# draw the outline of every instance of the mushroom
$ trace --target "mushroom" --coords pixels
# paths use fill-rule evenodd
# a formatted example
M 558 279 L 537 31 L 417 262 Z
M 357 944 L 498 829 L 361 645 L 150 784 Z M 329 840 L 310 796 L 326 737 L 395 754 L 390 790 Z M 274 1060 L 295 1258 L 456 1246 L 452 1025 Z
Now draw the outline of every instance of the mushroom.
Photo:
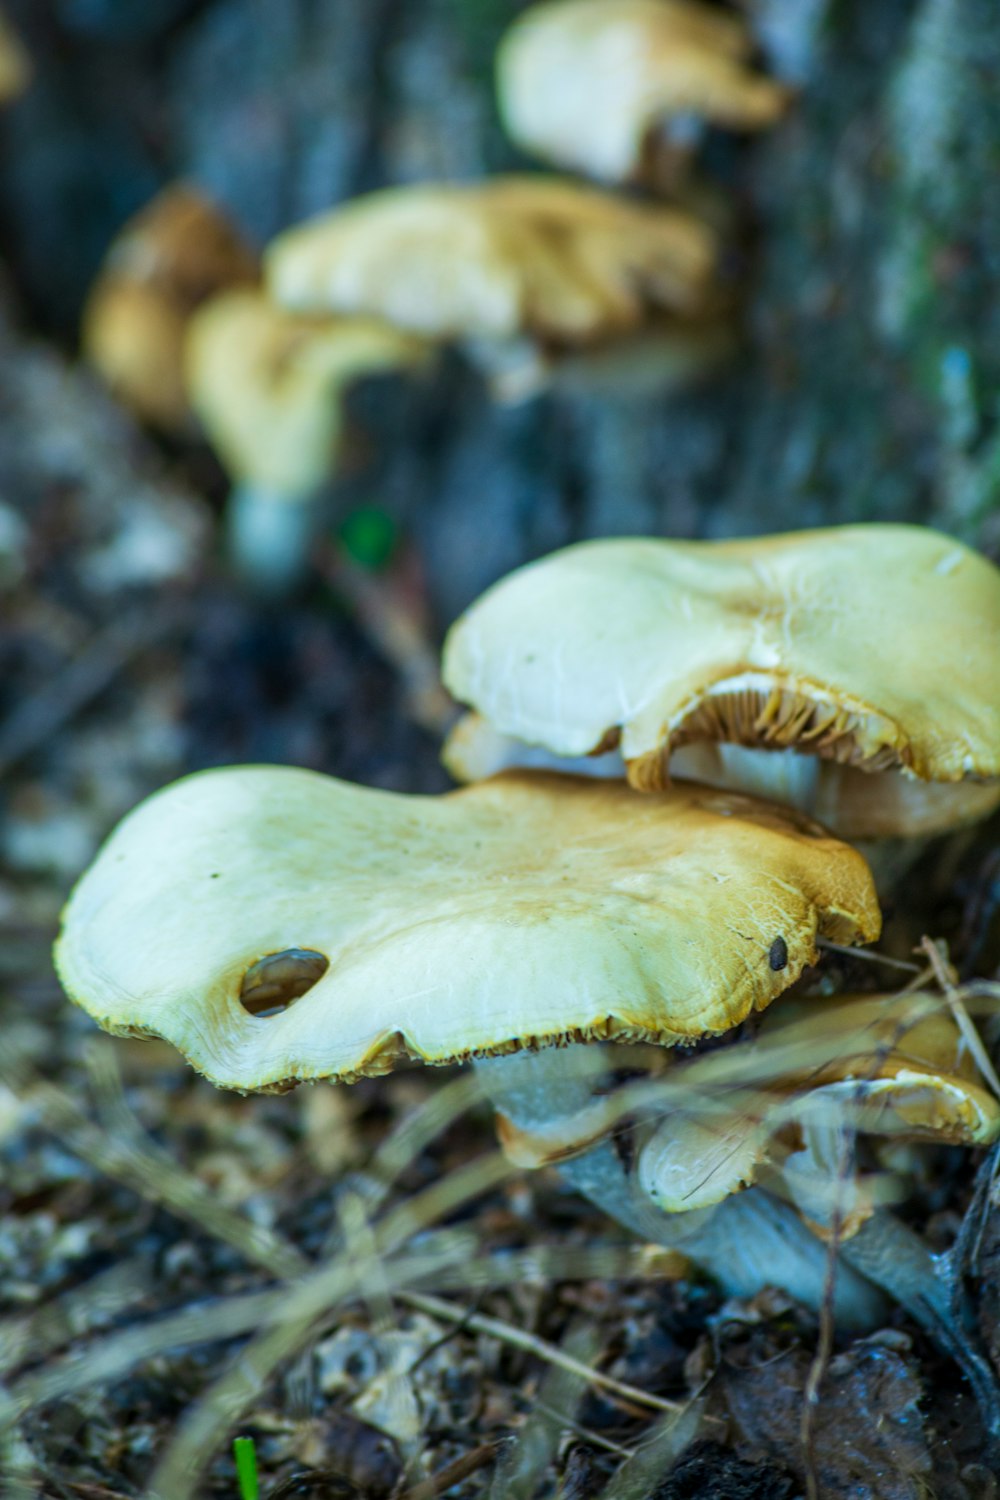
M 256 258 L 222 211 L 193 186 L 181 182 L 162 191 L 125 225 L 111 245 L 83 312 L 81 339 L 84 354 L 114 393 L 145 422 L 169 434 L 183 434 L 191 419 L 183 373 L 183 346 L 188 319 L 201 302 L 224 288 L 253 284 L 259 275 Z
M 477 712 L 459 725 L 446 750 L 446 763 L 460 780 L 519 761 L 528 745 L 533 759 L 618 771 L 641 791 L 661 787 L 673 774 L 742 789 L 799 807 L 850 841 L 927 836 L 986 816 L 1000 800 L 1000 570 L 954 539 L 921 527 L 871 524 L 728 542 L 613 540 L 579 544 L 521 569 L 488 590 L 452 628 L 445 643 L 444 680 L 452 694 Z
M 548 0 L 525 10 L 507 31 L 497 55 L 497 88 L 500 110 L 509 135 L 522 148 L 553 163 L 615 184 L 654 178 L 657 149 L 665 138 L 688 142 L 693 121 L 705 121 L 735 130 L 758 130 L 773 125 L 784 113 L 790 96 L 787 88 L 749 69 L 754 40 L 745 19 L 691 0 Z
M 303 1080 L 353 1078 L 385 1072 L 403 1058 L 438 1064 L 480 1058 L 486 1085 L 515 1123 L 527 1105 L 552 1128 L 592 1099 L 588 1041 L 649 1041 L 668 1046 L 728 1032 L 754 1011 L 764 1010 L 817 956 L 817 937 L 860 943 L 876 937 L 881 919 L 864 859 L 804 819 L 741 796 L 686 785 L 639 800 L 625 785 L 543 774 L 513 773 L 440 797 L 405 796 L 364 789 L 291 768 L 250 767 L 200 773 L 147 800 L 115 832 L 69 901 L 57 950 L 58 971 L 68 994 L 111 1032 L 165 1037 L 215 1084 L 245 1090 L 281 1090 Z M 764 1226 L 761 1243 L 787 1242 L 786 1264 L 731 1269 L 732 1286 L 773 1278 L 814 1299 L 822 1281 L 823 1249 L 788 1206 L 769 1202 L 748 1212 Z M 570 1179 L 614 1213 L 636 1197 L 612 1145 L 603 1142 L 565 1167 Z M 625 1223 L 665 1220 L 647 1199 Z M 685 1247 L 694 1250 L 692 1216 L 683 1216 Z
M 640 1191 L 668 1213 L 696 1212 L 747 1187 L 750 1195 L 774 1192 L 789 1200 L 820 1239 L 836 1238 L 841 1255 L 941 1335 L 947 1327 L 948 1256 L 934 1257 L 882 1205 L 906 1196 L 906 1185 L 887 1152 L 889 1171 L 859 1172 L 850 1160 L 857 1135 L 877 1142 L 982 1146 L 1000 1136 L 1000 1102 L 986 1087 L 959 1029 L 939 998 L 905 993 L 785 1001 L 766 1016 L 755 1041 L 728 1052 L 730 1081 L 739 1076 L 740 1087 L 711 1091 L 712 1080 L 693 1066 L 687 1086 L 678 1078 L 679 1110 L 668 1109 L 640 1151 L 636 1176 Z
M 677 337 L 697 338 L 698 318 L 710 317 L 706 344 L 711 357 L 719 344 L 715 328 L 717 243 L 711 228 L 685 212 L 626 200 L 555 176 L 496 176 L 483 185 L 433 184 L 390 189 L 367 195 L 280 235 L 265 254 L 269 287 L 277 303 L 299 312 L 357 314 L 385 319 L 401 329 L 440 341 L 458 341 L 507 387 L 541 380 L 562 355 L 629 339 L 659 311 L 677 319 Z M 667 357 L 677 369 L 676 344 Z
M 826 1252 L 809 1260 L 787 1218 L 776 1211 L 790 1202 L 817 1246 L 835 1237 L 840 1262 L 893 1295 L 967 1363 L 971 1350 L 950 1323 L 948 1258 L 932 1256 L 921 1239 L 883 1207 L 907 1193 L 894 1160 L 887 1171 L 858 1174 L 844 1148 L 858 1134 L 883 1143 L 986 1145 L 1000 1136 L 1000 1101 L 986 1088 L 956 1024 L 934 996 L 906 994 L 782 999 L 763 1018 L 758 1035 L 670 1068 L 665 1080 L 607 1093 L 615 1048 L 577 1048 L 575 1092 L 568 1087 L 569 1061 L 555 1070 L 547 1054 L 515 1058 L 490 1083 L 500 1114 L 500 1140 L 517 1165 L 553 1165 L 617 1217 L 659 1243 L 689 1252 L 730 1290 L 774 1281 L 816 1307 L 824 1296 Z M 842 1322 L 864 1325 L 880 1308 L 849 1276 L 838 1311 Z M 625 1170 L 612 1138 L 627 1108 L 638 1116 L 636 1171 Z M 558 1089 L 564 1112 L 555 1120 L 549 1098 Z M 740 1246 L 740 1268 L 734 1280 L 733 1248 Z M 793 1258 L 781 1246 L 782 1235 L 796 1248 Z M 760 1256 L 775 1257 L 769 1269 Z
M 371 319 L 296 315 L 276 306 L 256 288 L 240 288 L 213 296 L 190 317 L 184 356 L 187 398 L 235 485 L 229 504 L 230 553 L 239 571 L 266 593 L 283 593 L 301 577 L 319 516 L 322 489 L 337 470 L 344 420 L 344 402 L 350 386 L 364 377 L 411 366 L 425 356 L 426 348 L 418 339 Z
M 836 1217 L 840 1238 L 852 1238 L 875 1210 L 879 1185 L 850 1174 L 845 1182 L 837 1181 L 836 1162 L 844 1131 L 898 1141 L 967 1145 L 989 1144 L 1000 1132 L 1000 1102 L 989 1092 L 954 1020 L 938 999 L 908 994 L 787 1000 L 767 1014 L 754 1041 L 728 1055 L 744 1087 L 715 1089 L 705 1101 L 694 1086 L 691 1107 L 669 1112 L 640 1152 L 639 1183 L 659 1206 L 673 1213 L 708 1206 L 762 1178 L 784 1190 L 823 1234 Z M 742 1073 L 748 1049 L 756 1053 L 756 1085 Z M 884 1179 L 885 1198 L 902 1192 Z

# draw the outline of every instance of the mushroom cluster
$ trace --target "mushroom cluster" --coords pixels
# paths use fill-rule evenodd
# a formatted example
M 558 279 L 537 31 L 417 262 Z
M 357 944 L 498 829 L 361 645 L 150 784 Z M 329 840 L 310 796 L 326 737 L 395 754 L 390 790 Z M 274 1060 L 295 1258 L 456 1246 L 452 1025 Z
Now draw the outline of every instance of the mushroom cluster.
M 660 787 L 677 775 L 751 792 L 800 808 L 850 841 L 916 840 L 986 816 L 1000 803 L 1000 571 L 954 539 L 925 528 L 875 524 L 726 542 L 607 540 L 567 548 L 504 579 L 468 610 L 445 641 L 444 676 L 451 693 L 474 710 L 456 727 L 446 752 L 447 765 L 464 782 L 512 764 L 541 763 L 626 777 L 639 791 Z
M 141 420 L 172 436 L 188 437 L 198 423 L 233 481 L 228 554 L 234 569 L 264 594 L 290 593 L 303 579 L 323 513 L 322 499 L 341 469 L 345 397 L 356 381 L 382 373 L 414 370 L 430 346 L 457 344 L 502 401 L 521 401 L 558 381 L 593 392 L 667 391 L 698 379 L 734 348 L 733 292 L 721 270 L 720 210 L 695 212 L 541 174 L 496 176 L 479 183 L 422 183 L 372 192 L 286 230 L 264 251 L 264 269 L 218 208 L 187 183 L 166 189 L 126 226 L 110 248 L 83 315 L 84 354 Z M 786 104 L 786 90 L 748 67 L 754 43 L 746 23 L 693 0 L 560 0 L 531 8 L 515 22 L 498 50 L 498 85 L 510 135 L 564 166 L 620 183 L 642 178 L 637 164 L 665 120 L 688 112 L 741 128 L 760 128 L 777 120 Z
M 82 351 L 107 384 L 142 421 L 177 439 L 202 429 L 234 484 L 227 513 L 229 557 L 237 572 L 264 594 L 285 592 L 301 579 L 319 517 L 318 500 L 340 465 L 347 393 L 361 378 L 415 366 L 424 356 L 425 346 L 414 337 L 369 318 L 299 315 L 273 303 L 262 288 L 259 261 L 221 209 L 187 183 L 162 191 L 124 227 L 111 246 L 83 311 Z
M 919 527 L 867 525 L 725 543 L 613 540 L 578 545 L 520 570 L 490 589 L 454 626 L 445 644 L 445 683 L 471 710 L 453 731 L 444 755 L 453 775 L 468 783 L 515 766 L 550 767 L 653 796 L 691 776 L 720 789 L 760 795 L 816 818 L 841 838 L 862 846 L 884 879 L 929 836 L 983 818 L 1000 803 L 1000 570 L 950 537 Z M 576 1088 L 552 1108 L 566 1064 L 530 1056 L 490 1082 L 507 1148 L 525 1166 L 552 1162 L 624 1222 L 651 1235 L 650 1205 L 662 1215 L 654 1237 L 688 1249 L 732 1286 L 726 1251 L 749 1209 L 779 1198 L 818 1239 L 833 1233 L 848 1261 L 941 1331 L 945 1317 L 939 1281 L 919 1243 L 881 1206 L 906 1193 L 899 1166 L 868 1172 L 853 1162 L 855 1137 L 877 1158 L 887 1139 L 918 1151 L 921 1140 L 980 1145 L 1000 1135 L 999 1107 L 950 1018 L 928 1011 L 922 998 L 883 996 L 778 1004 L 752 1041 L 722 1052 L 722 1090 L 702 1097 L 702 1084 L 718 1085 L 718 1056 L 675 1068 L 662 1124 L 647 1130 L 635 1174 L 627 1180 L 609 1140 L 619 1110 L 603 1096 L 611 1063 L 580 1062 Z M 819 1284 L 793 1280 L 768 1238 L 770 1269 L 744 1267 L 745 1282 L 776 1280 L 815 1304 Z M 843 1283 L 841 1316 L 864 1322 L 871 1308 Z
M 510 1122 L 525 1127 L 540 1108 L 550 1131 L 588 1107 L 603 1052 L 594 1042 L 644 1042 L 669 1049 L 733 1032 L 747 1017 L 767 1009 L 818 956 L 818 941 L 869 942 L 878 935 L 881 916 L 863 857 L 804 817 L 742 795 L 681 783 L 640 799 L 627 785 L 541 772 L 509 772 L 452 794 L 416 797 L 373 791 L 290 768 L 248 767 L 199 773 L 157 794 L 130 815 L 111 838 L 69 901 L 57 950 L 57 966 L 67 993 L 113 1033 L 165 1037 L 216 1084 L 246 1090 L 282 1090 L 300 1082 L 381 1074 L 406 1058 L 437 1064 L 478 1058 L 487 1088 Z M 822 1279 L 822 1247 L 780 1202 L 769 1198 L 754 1210 L 790 1248 L 770 1277 L 815 1303 Z M 606 1139 L 566 1165 L 572 1179 L 627 1223 L 636 1223 L 635 1183 Z M 672 1239 L 675 1224 L 646 1196 L 639 1218 L 650 1238 Z
M 516 572 L 469 609 L 445 642 L 444 681 L 469 712 L 450 736 L 445 761 L 464 788 L 436 798 L 378 793 L 291 768 L 232 768 L 191 777 L 149 799 L 115 832 L 69 901 L 56 956 L 67 993 L 111 1032 L 166 1038 L 218 1086 L 279 1091 L 303 1082 L 356 1080 L 408 1061 L 476 1064 L 509 1155 L 523 1165 L 557 1164 L 566 1179 L 638 1234 L 687 1251 L 734 1293 L 776 1283 L 814 1307 L 824 1299 L 830 1238 L 842 1252 L 834 1305 L 844 1323 L 863 1327 L 879 1316 L 886 1288 L 940 1333 L 945 1318 L 939 1282 L 923 1242 L 892 1215 L 928 1140 L 975 1147 L 1000 1135 L 1000 1107 L 952 1021 L 913 996 L 782 997 L 821 956 L 821 945 L 874 942 L 882 919 L 869 858 L 886 838 L 905 845 L 986 816 L 1000 804 L 1000 572 L 960 543 L 923 528 L 873 525 L 717 544 L 637 539 L 583 543 Z M 432 347 L 456 343 L 506 391 L 531 389 L 554 369 L 651 341 L 670 353 L 727 322 L 720 231 L 687 210 L 542 173 L 382 189 L 286 230 L 257 258 L 187 189 L 176 190 L 131 227 L 97 287 L 86 324 L 93 358 L 124 388 L 132 354 L 122 331 L 137 304 L 162 328 L 165 354 L 132 399 L 147 418 L 166 426 L 196 415 L 235 482 L 232 552 L 263 588 L 287 589 L 302 573 L 317 520 L 316 496 L 338 467 L 346 389 L 365 374 L 416 367 Z M 544 0 L 515 21 L 497 59 L 502 111 L 513 139 L 557 164 L 613 183 L 651 186 L 659 146 L 696 118 L 736 129 L 762 129 L 785 111 L 787 90 L 752 70 L 752 39 L 743 20 L 693 0 Z M 651 1048 L 659 1071 L 634 1107 L 633 1154 L 619 1150 L 615 1059 L 623 1046 Z M 188 264 L 195 224 L 214 253 Z M 710 1054 L 684 1055 L 705 1039 L 723 1040 Z
M 411 1059 L 434 1064 L 474 1060 L 497 1110 L 504 1147 L 520 1165 L 556 1162 L 568 1180 L 633 1230 L 693 1255 L 735 1293 L 775 1282 L 814 1307 L 823 1299 L 828 1236 L 844 1244 L 836 1307 L 844 1323 L 863 1326 L 879 1315 L 882 1285 L 940 1332 L 943 1306 L 930 1255 L 886 1206 L 902 1195 L 924 1140 L 977 1146 L 1000 1135 L 1000 1108 L 952 1022 L 916 995 L 780 1000 L 820 955 L 821 943 L 871 943 L 882 925 L 873 877 L 863 854 L 794 807 L 667 774 L 671 725 L 689 723 L 714 681 L 752 695 L 760 733 L 750 742 L 765 759 L 801 742 L 804 758 L 870 778 L 983 779 L 995 804 L 1000 736 L 994 643 L 1000 626 L 1000 572 L 953 541 L 917 529 L 876 527 L 762 541 L 681 550 L 663 570 L 655 543 L 602 544 L 646 560 L 616 604 L 614 565 L 599 592 L 601 544 L 556 557 L 503 583 L 458 625 L 446 653 L 453 682 L 462 663 L 498 693 L 483 709 L 518 704 L 516 728 L 547 726 L 550 752 L 606 748 L 610 728 L 636 736 L 641 710 L 660 731 L 633 741 L 660 769 L 637 780 L 511 768 L 444 796 L 398 796 L 287 768 L 233 768 L 194 775 L 153 797 L 121 824 L 70 899 L 56 954 L 65 990 L 111 1032 L 164 1037 L 219 1086 L 280 1091 L 303 1081 L 358 1079 Z M 899 592 L 880 613 L 863 575 L 858 611 L 898 627 L 908 585 L 919 591 L 923 614 L 881 699 L 868 700 L 873 673 L 861 652 L 847 718 L 832 694 L 853 651 L 845 563 L 870 544 Z M 614 1143 L 620 1104 L 609 1087 L 618 1045 L 645 1044 L 662 1061 L 706 1038 L 727 1038 L 709 1054 L 672 1062 L 638 1114 L 635 1171 Z M 546 573 L 583 558 L 589 570 L 591 635 L 579 646 L 570 589 L 552 588 Z M 963 642 L 956 661 L 931 663 L 920 696 L 906 691 L 903 674 L 946 621 Z M 962 716 L 934 735 L 902 713 L 936 698 Z M 711 716 L 736 739 L 749 737 L 749 709 Z M 822 545 L 844 576 L 805 571 L 802 559 Z M 747 1234 L 754 1250 L 734 1264 L 733 1236 Z M 582 689 L 573 676 L 578 646 L 590 680 Z M 782 593 L 782 581 L 800 574 L 811 586 Z M 607 683 L 616 685 L 617 713 L 608 721 Z M 756 1037 L 743 1024 L 766 1011 Z

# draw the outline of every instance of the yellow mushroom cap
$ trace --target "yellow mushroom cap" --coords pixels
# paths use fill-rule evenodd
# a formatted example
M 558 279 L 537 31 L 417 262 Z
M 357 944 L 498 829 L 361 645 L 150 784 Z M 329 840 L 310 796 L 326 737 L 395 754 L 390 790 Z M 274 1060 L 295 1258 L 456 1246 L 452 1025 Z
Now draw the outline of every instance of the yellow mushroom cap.
M 957 1026 L 943 1003 L 922 994 L 786 998 L 766 1016 L 755 1039 L 730 1054 L 732 1078 L 748 1073 L 728 1095 L 717 1088 L 696 1106 L 672 1112 L 658 1125 L 639 1153 L 639 1180 L 645 1191 L 665 1210 L 676 1212 L 708 1207 L 752 1183 L 765 1168 L 776 1168 L 819 1225 L 842 1193 L 849 1211 L 841 1232 L 855 1233 L 877 1204 L 877 1193 L 837 1181 L 835 1145 L 823 1157 L 782 1144 L 781 1134 L 801 1127 L 835 1136 L 842 1131 L 944 1144 L 985 1145 L 1000 1136 L 1000 1102 L 987 1088 Z M 692 1088 L 697 1093 L 697 1065 L 691 1069 Z
M 644 789 L 663 783 L 670 754 L 727 742 L 758 749 L 803 751 L 857 772 L 839 780 L 815 805 L 816 814 L 850 836 L 908 830 L 907 817 L 923 832 L 990 811 L 1000 795 L 1000 570 L 952 538 L 918 526 L 868 525 L 712 543 L 619 539 L 579 544 L 517 571 L 488 591 L 453 627 L 445 644 L 444 677 L 450 692 L 486 720 L 492 732 L 566 756 L 590 755 L 619 744 L 632 784 Z M 894 768 L 905 778 L 950 784 L 977 778 L 994 784 L 970 787 L 929 808 L 905 788 L 868 796 L 869 772 Z M 481 725 L 464 727 L 453 763 L 482 764 Z M 710 771 L 696 760 L 690 773 L 711 780 Z
M 755 73 L 747 65 L 754 41 L 745 20 L 691 0 L 553 0 L 530 7 L 515 21 L 503 39 L 497 58 L 498 100 L 508 132 L 520 146 L 559 165 L 614 182 L 641 177 L 645 150 L 651 133 L 671 117 L 688 113 L 732 129 L 755 130 L 774 124 L 784 112 L 790 95 L 782 85 Z
M 266 253 L 268 288 L 276 301 L 296 311 L 357 314 L 379 317 L 399 327 L 436 339 L 475 337 L 511 339 L 526 335 L 569 345 L 592 342 L 639 327 L 650 308 L 697 309 L 710 291 L 717 253 L 714 234 L 707 226 L 683 212 L 625 200 L 559 178 L 510 176 L 492 179 L 487 184 L 410 186 L 372 193 L 280 235 Z
M 185 427 L 189 411 L 183 373 L 185 328 L 199 303 L 226 287 L 252 284 L 258 277 L 257 260 L 222 210 L 188 184 L 177 184 L 160 193 L 125 225 L 112 244 L 85 306 L 82 327 L 82 351 L 114 392 L 145 421 L 171 432 Z
M 625 787 L 560 776 L 510 774 L 440 798 L 392 795 L 290 768 L 247 767 L 201 773 L 142 803 L 115 832 L 69 901 L 56 954 L 60 976 L 70 996 L 110 1031 L 163 1036 L 217 1084 L 246 1090 L 387 1071 L 401 1056 L 437 1063 L 566 1040 L 632 1038 L 669 1043 L 724 1031 L 770 1003 L 815 957 L 818 934 L 849 942 L 873 940 L 881 923 L 870 874 L 861 856 L 805 820 L 743 797 L 690 786 L 640 800 Z M 278 1015 L 253 1014 L 298 972 L 313 984 Z M 268 975 L 267 956 L 280 955 L 277 978 Z
M 943 1001 L 933 996 L 880 994 L 788 1001 L 762 1024 L 758 1039 L 762 1047 L 779 1047 L 791 1058 L 800 1054 L 801 1064 L 790 1068 L 783 1085 L 792 1091 L 806 1084 L 811 1092 L 821 1092 L 847 1114 L 858 1131 L 967 1145 L 988 1143 L 1000 1132 L 1000 1103 L 988 1089 L 958 1026 Z
M 251 288 L 226 291 L 204 303 L 192 317 L 186 335 L 185 370 L 189 402 L 231 476 L 292 498 L 309 494 L 329 476 L 342 426 L 342 405 L 347 389 L 362 377 L 413 364 L 423 356 L 426 347 L 417 340 L 373 319 L 298 316 L 272 304 L 262 291 Z

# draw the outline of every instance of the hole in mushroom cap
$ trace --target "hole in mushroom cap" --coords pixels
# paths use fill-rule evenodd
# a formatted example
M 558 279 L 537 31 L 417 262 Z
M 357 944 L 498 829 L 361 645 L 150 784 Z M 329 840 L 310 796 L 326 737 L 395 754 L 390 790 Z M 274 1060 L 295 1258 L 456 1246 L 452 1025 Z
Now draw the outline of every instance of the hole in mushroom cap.
M 330 966 L 325 956 L 313 950 L 293 948 L 265 956 L 249 968 L 243 978 L 240 993 L 240 1002 L 250 1014 L 261 1017 L 280 1014 L 316 984 Z

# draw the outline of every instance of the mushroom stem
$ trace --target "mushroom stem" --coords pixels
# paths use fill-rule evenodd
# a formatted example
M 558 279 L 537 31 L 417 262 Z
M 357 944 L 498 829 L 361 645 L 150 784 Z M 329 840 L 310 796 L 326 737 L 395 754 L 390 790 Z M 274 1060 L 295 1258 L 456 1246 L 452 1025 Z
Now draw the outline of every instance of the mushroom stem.
M 950 1319 L 950 1294 L 947 1282 L 947 1257 L 933 1255 L 919 1236 L 887 1209 L 875 1211 L 856 1234 L 841 1243 L 839 1254 L 869 1280 L 885 1290 L 923 1325 L 939 1337 L 948 1330 Z
M 821 773 L 836 775 L 840 768 L 836 766 L 831 772 L 818 756 L 801 753 L 797 748 L 767 749 L 726 742 L 701 741 L 680 746 L 671 757 L 671 773 L 728 789 L 735 789 L 792 807 L 810 816 L 817 816 Z
M 689 1255 L 732 1296 L 751 1296 L 766 1285 L 777 1285 L 808 1307 L 818 1308 L 825 1299 L 829 1253 L 790 1207 L 758 1188 L 731 1196 L 714 1209 L 672 1214 L 660 1210 L 642 1193 L 611 1139 L 605 1138 L 557 1167 L 562 1178 L 629 1230 L 643 1238 Z M 582 1044 L 478 1061 L 477 1068 L 492 1102 L 519 1128 L 526 1131 L 550 1130 L 586 1109 L 607 1074 L 607 1059 L 596 1047 Z M 884 1315 L 887 1303 L 861 1269 L 850 1266 L 841 1259 L 834 1289 L 834 1311 L 839 1327 L 872 1328 Z
M 234 485 L 229 498 L 227 517 L 227 552 L 233 570 L 258 592 L 269 597 L 282 597 L 293 591 L 306 574 L 312 544 L 322 521 L 323 508 L 318 495 L 294 497 L 244 481 Z
M 840 1249 L 841 1259 L 870 1281 L 884 1290 L 919 1322 L 962 1369 L 971 1384 L 991 1440 L 1000 1441 L 1000 1392 L 995 1374 L 971 1318 L 966 1313 L 960 1275 L 952 1253 L 932 1254 L 922 1239 L 892 1213 L 880 1209 Z

